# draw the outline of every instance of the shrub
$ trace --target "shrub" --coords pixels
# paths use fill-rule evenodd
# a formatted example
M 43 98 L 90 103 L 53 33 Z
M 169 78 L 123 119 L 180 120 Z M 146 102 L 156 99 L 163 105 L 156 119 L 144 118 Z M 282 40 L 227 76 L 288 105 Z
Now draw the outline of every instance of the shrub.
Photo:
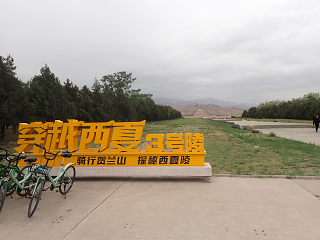
M 268 136 L 271 137 L 275 137 L 277 135 L 273 132 L 270 132 Z

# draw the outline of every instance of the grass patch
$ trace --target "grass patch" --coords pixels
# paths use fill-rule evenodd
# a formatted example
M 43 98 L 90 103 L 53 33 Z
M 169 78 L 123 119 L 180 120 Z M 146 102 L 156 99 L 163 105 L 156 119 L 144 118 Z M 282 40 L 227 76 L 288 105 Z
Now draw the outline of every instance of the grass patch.
M 319 175 L 320 171 L 320 150 L 318 146 L 297 141 L 281 138 L 271 134 L 253 133 L 250 131 L 233 127 L 232 124 L 221 122 L 215 122 L 204 119 L 188 118 L 158 122 L 155 124 L 146 124 L 143 135 L 154 133 L 204 133 L 204 139 L 205 149 L 207 153 L 204 161 L 210 163 L 213 169 L 213 173 L 220 174 L 264 175 L 279 175 L 294 176 L 298 175 L 315 176 Z

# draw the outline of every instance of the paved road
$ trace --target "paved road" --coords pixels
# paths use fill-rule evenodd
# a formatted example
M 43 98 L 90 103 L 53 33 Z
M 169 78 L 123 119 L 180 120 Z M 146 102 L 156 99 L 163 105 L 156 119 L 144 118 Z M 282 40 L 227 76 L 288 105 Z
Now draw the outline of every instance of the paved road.
M 316 132 L 312 125 L 310 124 L 283 123 L 277 122 L 269 122 L 249 121 L 231 121 L 239 125 L 242 127 L 245 126 L 250 126 L 250 125 L 254 126 L 255 129 L 260 130 L 263 134 L 268 134 L 272 132 L 276 134 L 277 136 L 307 143 L 316 144 L 314 145 L 320 146 L 320 132 Z
M 320 195 L 320 180 L 237 178 L 215 177 L 210 184 L 201 178 L 120 178 L 78 179 L 65 200 L 60 193 L 52 192 L 44 192 L 36 212 L 31 218 L 27 218 L 27 209 L 29 200 L 16 196 L 7 198 L 0 216 L 0 240 L 13 239 L 56 239 L 75 240 L 90 239 L 94 240 L 107 239 L 234 239 L 319 239 L 320 233 L 320 202 L 316 195 Z
M 65 200 L 60 193 L 50 191 L 44 192 L 36 213 L 30 218 L 26 217 L 29 200 L 16 195 L 12 198 L 8 197 L 0 214 L 0 240 L 52 239 L 79 240 L 89 239 L 96 240 L 113 239 L 117 240 L 132 239 L 152 239 L 156 240 L 165 239 L 246 239 L 282 239 L 299 240 L 304 239 L 313 240 L 320 240 L 320 180 L 272 178 L 244 178 L 216 177 L 208 184 L 204 178 L 124 178 L 88 178 L 76 179 L 74 186 Z M 276 135 L 318 144 L 318 134 L 311 128 L 302 130 L 273 128 Z M 262 129 L 268 133 L 270 129 Z

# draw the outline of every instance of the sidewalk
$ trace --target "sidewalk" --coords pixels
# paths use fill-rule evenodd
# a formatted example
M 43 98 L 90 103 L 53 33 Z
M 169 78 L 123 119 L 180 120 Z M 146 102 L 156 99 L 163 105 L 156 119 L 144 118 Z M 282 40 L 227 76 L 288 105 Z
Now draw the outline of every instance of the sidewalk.
M 11 239 L 54 239 L 77 240 L 90 239 L 94 240 L 107 239 L 216 239 L 306 239 L 319 239 L 320 231 L 320 200 L 314 195 L 320 195 L 320 180 L 289 179 L 231 178 L 219 177 L 212 179 L 212 183 L 207 183 L 203 178 L 119 178 L 77 179 L 66 199 L 59 193 L 47 191 L 43 195 L 36 212 L 31 218 L 27 218 L 28 199 L 20 198 L 15 193 L 13 199 L 8 197 L 0 214 L 0 236 L 2 240 Z
M 238 124 L 241 128 L 245 126 L 254 126 L 254 128 L 260 131 L 265 134 L 274 133 L 276 134 L 276 136 L 290 139 L 307 143 L 316 144 L 314 145 L 320 146 L 320 132 L 316 132 L 314 128 L 311 124 L 286 123 L 276 122 L 272 122 L 250 121 L 229 121 L 235 123 L 233 124 Z
M 211 183 L 207 183 L 205 178 L 174 178 L 156 177 L 134 178 L 122 177 L 110 178 L 77 178 L 73 187 L 67 195 L 66 200 L 60 193 L 47 191 L 42 193 L 42 198 L 35 213 L 31 218 L 27 218 L 29 199 L 22 198 L 14 194 L 12 199 L 7 197 L 3 208 L 0 214 L 0 240 L 15 239 L 22 239 L 27 240 L 36 239 L 71 240 L 140 239 L 144 240 L 181 239 L 185 240 L 202 239 L 235 239 L 239 240 L 264 239 L 316 240 L 320 239 L 320 180 L 272 178 L 250 178 L 212 177 Z M 272 131 L 278 136 L 320 145 L 318 133 L 311 127 L 305 128 L 268 128 L 258 129 L 267 134 Z

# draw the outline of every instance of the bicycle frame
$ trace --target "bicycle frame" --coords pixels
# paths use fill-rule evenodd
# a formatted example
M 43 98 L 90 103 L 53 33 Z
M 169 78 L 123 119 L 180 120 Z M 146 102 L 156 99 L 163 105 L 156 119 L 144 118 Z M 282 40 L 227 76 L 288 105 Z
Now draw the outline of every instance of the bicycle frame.
M 65 173 L 67 168 L 72 165 L 75 165 L 72 163 L 70 163 L 63 167 L 63 165 L 65 158 L 63 158 L 63 160 L 60 166 L 57 176 L 54 179 L 51 175 L 49 170 L 46 174 L 48 178 L 51 183 L 51 185 L 47 188 L 51 188 L 49 187 L 53 186 L 52 189 L 58 187 L 59 187 L 60 184 L 59 181 L 64 173 Z
M 39 164 L 35 166 L 35 167 L 40 175 L 41 173 L 44 179 L 46 175 L 51 183 L 49 187 L 43 190 L 45 191 L 49 189 L 50 188 L 51 192 L 54 188 L 59 187 L 59 190 L 61 194 L 65 194 L 61 191 L 60 187 L 62 186 L 62 178 L 65 174 L 67 170 L 70 166 L 74 165 L 74 163 L 69 163 L 65 166 L 63 166 L 66 157 L 71 157 L 71 153 L 66 150 L 55 152 L 57 153 L 48 152 L 44 146 L 35 143 L 34 145 L 44 150 L 44 155 L 43 155 L 46 160 L 46 164 Z M 54 179 L 50 173 L 51 167 L 47 167 L 50 160 L 54 160 L 60 152 L 63 157 L 63 159 L 60 165 L 60 167 L 56 177 Z M 71 178 L 73 177 L 67 176 L 72 182 L 73 184 L 74 179 Z M 47 154 L 52 155 L 52 157 L 48 157 Z M 70 187 L 69 189 L 66 191 L 69 191 Z M 64 181 L 63 184 L 65 183 Z
M 15 188 L 19 188 L 22 190 L 32 187 L 34 184 L 26 186 L 25 185 L 26 181 L 32 176 L 30 175 L 34 175 L 34 170 L 31 172 L 28 170 L 33 168 L 31 163 L 30 162 L 28 166 L 30 166 L 31 168 L 26 168 L 26 173 L 23 173 L 17 165 L 18 162 L 22 157 L 19 156 L 23 153 L 24 155 L 24 151 L 17 156 L 18 157 L 16 161 L 9 161 L 8 159 L 8 163 L 0 163 L 0 177 L 6 182 L 7 186 L 7 190 L 11 190 L 14 182 L 16 184 Z M 0 149 L 5 151 L 5 154 L 1 153 L 1 159 L 6 158 L 12 155 L 7 151 L 7 150 L 2 147 L 0 147 Z M 18 180 L 15 176 L 16 173 L 23 177 L 23 179 L 19 178 Z M 10 164 L 14 162 L 16 163 L 13 165 Z
M 16 183 L 15 190 L 16 190 L 19 188 L 21 190 L 27 189 L 32 187 L 37 183 L 33 183 L 29 185 L 26 185 L 27 180 L 29 180 L 35 172 L 29 171 L 29 168 L 26 169 L 26 173 L 23 176 L 25 177 L 21 180 L 19 180 L 14 176 L 15 170 L 18 170 L 23 174 L 16 166 L 12 166 L 8 165 L 6 166 L 2 166 L 7 168 L 8 174 L 0 180 L 1 181 L 8 185 L 10 184 L 10 189 L 8 188 L 10 190 L 14 181 L 15 185 Z
M 20 181 L 14 176 L 13 171 L 9 171 L 8 176 L 10 176 L 10 177 L 13 181 L 14 182 L 16 183 L 17 187 L 18 187 L 22 190 L 28 188 L 29 188 L 35 185 L 35 183 L 32 184 L 27 186 L 25 184 L 28 179 L 29 181 L 29 179 L 33 174 L 33 172 L 29 171 L 28 167 L 26 170 L 26 173 L 24 174 L 24 178 L 21 180 Z M 10 165 L 9 167 L 11 168 Z
M 38 164 L 34 167 L 37 169 L 42 168 L 44 168 L 41 173 L 40 173 L 38 169 L 38 173 L 43 174 L 42 175 L 42 176 L 44 179 L 46 175 L 48 179 L 51 183 L 50 186 L 43 191 L 45 191 L 50 188 L 50 190 L 54 190 L 53 189 L 60 186 L 60 180 L 63 175 L 66 171 L 66 169 L 70 166 L 75 164 L 73 163 L 69 163 L 65 166 L 63 166 L 65 159 L 65 157 L 64 157 L 60 165 L 60 167 L 56 177 L 54 178 L 51 176 L 50 171 L 51 168 L 47 166 L 49 160 L 46 161 L 48 162 L 44 165 L 42 164 Z
M 10 169 L 9 171 L 15 176 L 16 173 L 22 175 L 20 176 L 24 176 L 24 174 L 17 165 L 11 166 L 7 164 L 1 163 L 0 164 L 0 168 L 2 171 L 0 172 L 1 178 L 3 177 L 7 177 L 8 175 L 9 174 L 5 174 L 5 169 Z M 7 190 L 10 190 L 12 188 L 13 180 L 11 177 L 7 182 L 7 188 L 8 186 Z M 21 180 L 20 178 L 19 181 Z

